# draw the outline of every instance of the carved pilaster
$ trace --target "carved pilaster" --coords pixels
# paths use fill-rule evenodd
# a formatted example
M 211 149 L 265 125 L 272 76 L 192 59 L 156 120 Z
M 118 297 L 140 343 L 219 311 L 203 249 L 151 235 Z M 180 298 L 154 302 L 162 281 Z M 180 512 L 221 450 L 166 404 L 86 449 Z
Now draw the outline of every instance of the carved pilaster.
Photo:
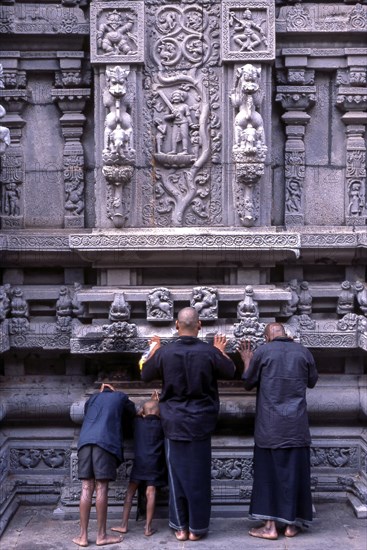
M 90 94 L 90 89 L 79 87 L 90 80 L 82 72 L 81 64 L 83 53 L 79 52 L 57 52 L 60 59 L 60 70 L 55 73 L 55 87 L 52 91 L 52 97 L 57 103 L 62 113 L 60 120 L 61 129 L 64 139 L 64 201 L 64 227 L 84 227 L 84 209 L 85 205 L 84 194 L 84 155 L 81 140 L 85 118 L 83 111 Z
M 136 68 L 131 65 L 144 62 L 144 1 L 135 1 L 91 2 L 91 61 L 95 66 L 96 94 L 96 157 L 98 166 L 96 188 L 99 214 L 103 226 L 109 219 L 117 229 L 128 225 L 131 211 L 132 180 L 136 161 L 136 144 L 135 120 L 132 111 L 133 95 L 135 98 L 136 76 Z M 100 133 L 104 125 L 104 133 Z
M 304 225 L 304 191 L 305 169 L 305 150 L 304 139 L 306 126 L 310 118 L 306 111 L 310 107 L 314 104 L 316 90 L 315 86 L 282 85 L 277 87 L 277 93 L 276 100 L 280 101 L 286 113 L 281 117 L 286 126 L 285 165 L 285 223 L 287 226 Z M 293 84 L 294 82 L 301 83 L 305 81 L 305 71 L 303 67 L 295 69 L 288 69 L 288 80 Z
M 367 120 L 366 108 L 367 104 L 366 68 L 358 67 L 349 67 L 349 71 L 339 71 L 337 78 L 338 87 L 337 106 L 346 113 L 341 117 L 346 127 L 346 164 L 345 181 L 346 203 L 345 219 L 347 225 L 365 225 L 367 217 L 366 204 L 366 149 L 365 136 Z
M 11 68 L 3 71 L 0 89 L 1 110 L 0 115 L 5 126 L 0 126 L 0 150 L 1 154 L 0 193 L 0 211 L 1 227 L 6 228 L 22 228 L 24 223 L 23 218 L 23 201 L 24 163 L 23 153 L 21 147 L 22 129 L 25 123 L 21 116 L 24 104 L 28 99 L 28 91 L 23 89 L 26 85 L 25 73 L 17 69 L 18 61 L 14 59 Z

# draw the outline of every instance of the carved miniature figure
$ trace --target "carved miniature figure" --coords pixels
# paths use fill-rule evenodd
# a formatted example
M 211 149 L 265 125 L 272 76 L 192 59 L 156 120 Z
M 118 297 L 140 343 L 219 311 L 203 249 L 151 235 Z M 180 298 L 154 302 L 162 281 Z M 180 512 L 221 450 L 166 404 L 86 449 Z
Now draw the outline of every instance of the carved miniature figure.
M 0 156 L 4 154 L 9 146 L 11 142 L 10 134 L 10 130 L 6 127 L 0 125 Z M 6 111 L 2 105 L 0 105 L 0 119 L 4 117 L 6 113 Z
M 301 186 L 300 181 L 295 179 L 291 179 L 287 182 L 286 189 L 286 197 L 285 204 L 287 213 L 294 212 L 299 212 L 301 209 L 301 203 L 302 197 Z
M 189 106 L 186 102 L 188 96 L 187 92 L 180 90 L 172 92 L 171 99 L 171 113 L 165 116 L 166 121 L 171 121 L 173 125 L 171 139 L 171 151 L 167 154 L 187 153 L 189 152 L 190 140 L 189 126 L 192 121 L 191 118 L 191 111 Z M 181 149 L 179 152 L 179 146 L 181 143 Z
M 71 318 L 72 312 L 72 301 L 70 297 L 69 292 L 67 287 L 63 286 L 62 288 L 61 286 L 59 293 L 59 297 L 56 303 L 56 313 L 57 317 L 70 316 Z
M 213 288 L 207 287 L 197 287 L 193 289 L 192 296 L 190 304 L 198 313 L 200 319 L 216 319 L 218 312 L 218 305 L 217 290 Z
M 115 67 L 106 69 L 106 77 L 107 87 L 103 95 L 104 106 L 109 110 L 105 120 L 104 147 L 104 154 L 112 154 L 116 153 L 121 160 L 131 160 L 131 157 L 135 152 L 133 148 L 133 139 L 132 120 L 130 115 L 127 111 L 127 104 L 125 98 L 127 91 L 127 79 L 130 69 L 117 66 Z
M 97 32 L 97 45 L 107 54 L 113 54 L 118 55 L 131 53 L 136 48 L 137 42 L 137 37 L 131 32 L 134 26 L 135 18 L 130 14 L 126 14 L 125 20 L 121 13 L 119 13 L 115 10 L 107 14 L 106 23 L 101 24 Z
M 109 320 L 115 322 L 122 321 L 126 320 L 130 318 L 130 306 L 125 300 L 124 293 L 118 293 L 114 295 L 114 300 L 110 307 L 109 316 Z
M 17 216 L 20 212 L 20 208 L 19 204 L 20 200 L 20 191 L 16 182 L 11 182 L 6 184 L 4 188 L 3 205 L 2 209 L 4 214 L 11 216 Z
M 172 320 L 173 318 L 173 301 L 170 294 L 169 290 L 165 288 L 157 288 L 152 290 L 147 297 L 147 319 Z
M 66 193 L 65 209 L 71 214 L 76 215 L 80 215 L 84 210 L 83 183 L 78 180 L 74 180 L 65 182 L 65 195 Z
M 360 216 L 362 213 L 364 205 L 363 199 L 361 195 L 361 181 L 352 181 L 349 187 L 349 195 L 348 214 L 351 216 Z
M 253 21 L 252 12 L 248 9 L 246 9 L 243 14 L 243 19 L 237 18 L 234 12 L 230 12 L 230 17 L 229 22 L 231 26 L 234 26 L 234 31 L 241 33 L 234 35 L 233 41 L 240 46 L 240 51 L 254 51 L 254 49 L 262 43 L 267 47 L 266 35 L 262 28 Z
M 356 281 L 355 286 L 356 295 L 357 301 L 361 310 L 366 317 L 367 315 L 367 289 L 364 283 L 360 281 Z
M 85 311 L 85 307 L 84 303 L 79 301 L 78 296 L 78 291 L 82 290 L 82 286 L 80 283 L 76 282 L 74 284 L 74 293 L 72 299 L 72 309 L 73 315 L 76 319 L 84 315 Z
M 341 285 L 341 292 L 338 298 L 337 307 L 337 313 L 340 315 L 345 315 L 354 311 L 354 300 L 355 296 L 354 291 L 350 282 L 348 281 L 343 281 Z
M 281 314 L 287 317 L 289 317 L 296 313 L 299 301 L 298 288 L 298 283 L 296 279 L 292 279 L 289 283 L 286 289 L 291 293 L 291 297 L 289 301 L 284 305 L 282 309 Z
M 249 317 L 252 318 L 258 318 L 259 314 L 258 303 L 253 299 L 254 293 L 253 286 L 249 285 L 245 287 L 245 293 L 244 300 L 238 303 L 237 310 L 237 319 L 241 319 Z
M 298 312 L 300 315 L 304 314 L 308 315 L 312 313 L 312 296 L 309 290 L 309 285 L 307 281 L 302 281 L 300 284 L 299 300 L 298 307 Z
M 10 308 L 10 318 L 11 316 L 10 326 L 9 330 L 11 334 L 20 334 L 28 331 L 29 327 L 29 308 L 26 300 L 24 299 L 22 290 L 17 286 L 13 291 Z

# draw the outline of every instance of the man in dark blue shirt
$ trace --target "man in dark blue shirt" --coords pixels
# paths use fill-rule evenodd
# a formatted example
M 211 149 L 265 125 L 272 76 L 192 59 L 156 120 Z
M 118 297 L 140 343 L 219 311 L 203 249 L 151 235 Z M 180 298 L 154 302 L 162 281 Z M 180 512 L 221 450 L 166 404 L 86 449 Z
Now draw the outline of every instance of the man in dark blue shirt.
M 215 428 L 219 411 L 219 401 L 217 379 L 232 379 L 235 373 L 235 366 L 231 359 L 224 353 L 226 338 L 216 335 L 213 346 L 197 338 L 201 325 L 195 308 L 187 307 L 179 312 L 176 326 L 179 338 L 174 342 L 161 348 L 158 336 L 151 339 L 158 344 L 151 352 L 143 367 L 142 378 L 146 382 L 157 379 L 162 379 L 162 390 L 160 400 L 160 412 L 166 443 L 166 455 L 170 493 L 169 510 L 169 524 L 175 531 L 177 540 L 198 540 L 207 533 L 210 519 L 211 501 L 211 435 Z
M 83 422 L 78 443 L 78 476 L 82 481 L 82 488 L 80 500 L 80 535 L 72 540 L 76 545 L 84 547 L 88 546 L 88 525 L 94 489 L 96 492 L 97 532 L 96 544 L 100 546 L 121 542 L 122 536 L 107 536 L 106 529 L 108 499 L 108 489 L 109 481 L 116 479 L 117 468 L 123 460 L 123 424 L 130 419 L 131 423 L 135 415 L 135 404 L 122 392 L 117 392 L 110 384 L 102 384 L 100 392 L 92 396 L 85 405 Z
M 271 323 L 265 327 L 265 337 L 267 344 L 260 347 L 252 354 L 249 341 L 241 343 L 239 351 L 245 365 L 243 377 L 244 385 L 247 390 L 257 387 L 255 422 L 254 480 L 250 508 L 250 517 L 266 521 L 263 527 L 251 529 L 249 535 L 274 541 L 278 536 L 276 521 L 286 525 L 284 535 L 292 537 L 299 533 L 300 527 L 312 521 L 312 506 L 310 480 L 310 449 L 311 440 L 308 422 L 306 395 L 306 389 L 315 387 L 318 375 L 313 357 L 307 348 L 287 337 L 283 325 L 276 323 Z

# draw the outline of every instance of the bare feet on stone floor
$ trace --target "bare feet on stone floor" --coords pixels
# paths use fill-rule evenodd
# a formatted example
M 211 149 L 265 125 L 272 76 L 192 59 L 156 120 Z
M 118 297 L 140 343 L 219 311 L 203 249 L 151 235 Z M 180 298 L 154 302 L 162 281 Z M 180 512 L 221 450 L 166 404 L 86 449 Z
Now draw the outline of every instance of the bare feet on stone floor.
M 115 527 L 111 527 L 111 530 L 117 532 L 124 534 L 126 534 L 128 530 L 127 527 L 121 526 L 117 526 Z
M 110 545 L 119 543 L 123 541 L 123 537 L 121 536 L 118 537 L 106 535 L 106 536 L 100 539 L 97 539 L 96 544 L 97 546 Z
M 287 537 L 293 537 L 297 535 L 301 532 L 301 529 L 298 527 L 294 525 L 288 525 L 285 530 L 283 534 Z
M 249 531 L 249 535 L 255 537 L 270 540 L 277 540 L 278 536 L 278 534 L 276 530 L 272 529 L 268 529 L 267 527 L 263 526 L 264 527 L 254 528 Z
M 81 536 L 77 537 L 76 536 L 73 540 L 72 538 L 72 542 L 78 546 L 83 547 L 87 547 L 88 545 L 88 540 L 85 538 Z
M 185 530 L 179 530 L 175 531 L 176 540 L 182 541 L 186 541 L 188 538 L 188 532 Z
M 152 528 L 146 528 L 144 531 L 144 535 L 147 537 L 152 536 L 155 532 L 156 534 L 157 530 Z
M 191 532 L 189 534 L 189 540 L 192 541 L 200 541 L 198 540 L 202 539 L 202 535 L 197 535 Z

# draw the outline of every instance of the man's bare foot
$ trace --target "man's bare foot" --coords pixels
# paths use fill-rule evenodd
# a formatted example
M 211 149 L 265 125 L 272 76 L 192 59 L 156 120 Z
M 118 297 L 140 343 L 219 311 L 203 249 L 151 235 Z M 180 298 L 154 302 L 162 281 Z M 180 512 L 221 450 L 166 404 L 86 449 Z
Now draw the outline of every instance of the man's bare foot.
M 300 528 L 294 525 L 288 525 L 285 530 L 284 535 L 287 537 L 293 537 L 299 534 L 301 530 Z
M 117 537 L 111 536 L 106 535 L 104 538 L 98 539 L 97 538 L 96 545 L 99 546 L 107 545 L 111 544 L 115 544 L 119 543 L 123 541 L 123 537 L 121 536 Z
M 179 530 L 175 531 L 176 540 L 182 541 L 186 541 L 188 538 L 188 532 L 184 530 Z
M 111 527 L 111 530 L 117 532 L 124 534 L 126 534 L 128 530 L 128 529 L 122 526 L 118 526 L 116 527 Z
M 278 537 L 277 531 L 269 530 L 265 527 L 261 527 L 259 528 L 254 528 L 249 531 L 249 535 L 254 537 L 261 538 L 269 540 L 276 540 Z
M 151 528 L 147 529 L 144 530 L 144 535 L 148 537 L 153 535 L 158 530 Z
M 194 533 L 190 532 L 189 535 L 189 540 L 192 541 L 197 541 L 201 539 L 202 537 L 202 535 L 195 535 Z
M 76 537 L 73 539 L 72 540 L 73 543 L 81 547 L 87 547 L 88 545 L 88 541 L 86 538 L 79 536 L 81 537 Z

